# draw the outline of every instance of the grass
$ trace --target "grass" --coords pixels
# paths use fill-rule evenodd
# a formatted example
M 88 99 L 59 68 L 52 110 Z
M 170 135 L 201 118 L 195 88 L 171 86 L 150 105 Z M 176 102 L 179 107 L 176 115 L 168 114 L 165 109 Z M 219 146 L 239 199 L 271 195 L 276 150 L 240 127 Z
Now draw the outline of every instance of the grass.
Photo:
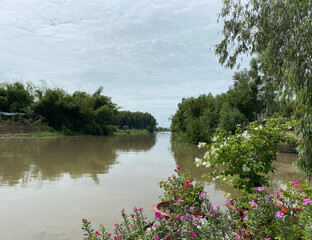
M 54 137 L 63 136 L 63 134 L 58 132 L 41 131 L 37 131 L 37 132 L 28 133 L 10 134 L 12 133 L 4 134 L 0 134 L 0 137 Z

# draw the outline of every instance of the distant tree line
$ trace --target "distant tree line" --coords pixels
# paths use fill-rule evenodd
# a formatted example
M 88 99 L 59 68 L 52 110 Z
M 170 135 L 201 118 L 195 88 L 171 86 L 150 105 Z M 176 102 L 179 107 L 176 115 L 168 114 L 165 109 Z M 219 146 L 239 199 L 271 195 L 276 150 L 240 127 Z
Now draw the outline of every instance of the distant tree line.
M 14 112 L 25 113 L 31 115 L 41 116 L 47 124 L 57 130 L 67 133 L 76 133 L 98 135 L 108 135 L 117 130 L 116 125 L 126 125 L 130 128 L 141 129 L 146 129 L 151 132 L 155 131 L 157 124 L 156 120 L 152 115 L 148 113 L 137 112 L 133 113 L 129 111 L 119 111 L 117 105 L 111 101 L 110 97 L 102 95 L 103 87 L 101 87 L 91 95 L 85 92 L 77 91 L 72 94 L 68 93 L 62 89 L 58 88 L 37 88 L 31 83 L 24 84 L 19 82 L 14 83 L 2 83 L 0 86 L 0 111 L 7 112 Z
M 156 124 L 157 126 L 156 119 L 149 113 L 136 112 L 124 111 L 119 111 L 116 116 L 115 121 L 114 119 L 114 124 L 119 126 L 121 128 L 128 127 L 126 128 L 141 129 L 146 129 L 150 132 L 154 132 L 156 129 Z
M 201 95 L 196 98 L 193 97 L 185 99 L 183 98 L 181 103 L 178 104 L 178 109 L 175 114 L 171 117 L 171 130 L 174 136 L 180 140 L 194 143 L 201 142 L 209 142 L 213 134 L 218 127 L 234 133 L 238 123 L 244 128 L 249 122 L 257 120 L 257 114 L 264 113 L 268 116 L 279 115 L 286 116 L 291 116 L 293 112 L 293 100 L 281 98 L 278 94 L 273 79 L 267 72 L 263 65 L 260 66 L 260 59 L 252 59 L 250 63 L 250 70 L 245 69 L 234 74 L 233 79 L 234 82 L 227 92 L 214 96 L 210 93 L 206 95 Z

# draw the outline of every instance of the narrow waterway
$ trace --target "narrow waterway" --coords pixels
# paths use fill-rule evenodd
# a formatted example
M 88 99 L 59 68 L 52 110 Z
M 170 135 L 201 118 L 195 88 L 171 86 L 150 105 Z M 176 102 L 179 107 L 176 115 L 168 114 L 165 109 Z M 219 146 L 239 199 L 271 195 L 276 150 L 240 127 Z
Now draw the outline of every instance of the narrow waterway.
M 121 220 L 120 210 L 124 208 L 128 214 L 134 206 L 143 207 L 147 216 L 152 219 L 154 215 L 151 208 L 154 203 L 158 201 L 162 192 L 157 183 L 173 174 L 173 170 L 177 167 L 190 170 L 193 177 L 198 181 L 203 182 L 212 202 L 216 204 L 222 204 L 226 199 L 222 196 L 226 192 L 232 192 L 231 188 L 201 177 L 208 170 L 203 168 L 196 168 L 193 163 L 194 158 L 202 155 L 194 145 L 171 142 L 169 133 L 161 133 L 154 135 L 103 137 L 87 137 L 33 138 L 0 138 L 0 239 L 13 240 L 19 239 L 28 240 L 71 240 L 82 239 L 82 232 L 80 228 L 82 218 L 91 219 L 95 228 L 102 222 L 111 232 L 114 223 Z M 277 172 L 272 177 L 273 188 L 279 186 L 282 181 L 288 181 L 301 178 L 299 172 L 292 166 L 292 162 L 296 159 L 296 155 L 283 154 L 276 164 Z

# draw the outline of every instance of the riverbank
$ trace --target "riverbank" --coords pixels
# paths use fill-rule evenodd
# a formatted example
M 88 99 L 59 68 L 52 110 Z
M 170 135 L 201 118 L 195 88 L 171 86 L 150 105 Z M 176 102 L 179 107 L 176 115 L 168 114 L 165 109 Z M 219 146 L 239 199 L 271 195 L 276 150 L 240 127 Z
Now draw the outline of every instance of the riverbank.
M 46 125 L 41 123 L 42 122 L 14 122 L 14 123 L 10 121 L 0 121 L 0 137 L 43 137 L 58 136 L 62 136 L 63 134 Z
M 138 135 L 151 134 L 148 130 L 144 129 L 128 129 L 126 130 L 116 130 L 118 131 L 113 134 L 117 136 L 122 135 Z
M 50 137 L 70 135 L 79 135 L 77 136 L 84 135 L 79 133 L 65 134 L 67 133 L 57 131 L 43 123 L 39 122 L 14 122 L 14 123 L 10 121 L 0 121 L 0 137 Z M 116 136 L 125 135 L 142 135 L 151 134 L 148 130 L 144 129 L 128 129 L 126 130 L 118 130 L 112 134 Z

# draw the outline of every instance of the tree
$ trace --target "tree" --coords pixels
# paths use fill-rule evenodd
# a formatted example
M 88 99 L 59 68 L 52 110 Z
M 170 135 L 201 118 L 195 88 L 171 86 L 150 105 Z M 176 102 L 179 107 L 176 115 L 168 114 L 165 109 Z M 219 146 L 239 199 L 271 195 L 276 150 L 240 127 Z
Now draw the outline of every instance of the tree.
M 16 83 L 5 83 L 1 84 L 0 95 L 1 98 L 0 103 L 0 107 L 2 111 L 17 112 L 23 112 L 23 111 L 27 106 L 31 106 L 33 104 L 34 98 L 31 93 L 31 88 L 32 88 L 31 84 L 23 85 L 25 84 L 18 82 L 14 82 Z
M 247 121 L 245 117 L 238 109 L 234 107 L 235 108 L 230 107 L 227 103 L 225 103 L 222 108 L 220 112 L 219 126 L 220 128 L 226 130 L 224 131 L 229 131 L 233 133 L 235 132 L 238 124 L 246 125 Z
M 259 85 L 251 78 L 248 71 L 245 69 L 235 73 L 233 77 L 234 83 L 232 87 L 227 91 L 227 99 L 229 104 L 232 108 L 236 108 L 248 121 L 252 121 L 256 120 L 257 113 L 259 113 L 263 109 L 263 105 L 261 100 L 259 97 L 259 93 L 258 89 Z
M 219 60 L 222 65 L 232 68 L 236 65 L 237 57 L 241 54 L 254 54 L 258 55 L 263 63 L 266 64 L 269 75 L 273 77 L 279 88 L 285 95 L 294 92 L 296 97 L 296 117 L 298 121 L 296 131 L 302 135 L 299 147 L 300 158 L 297 162 L 297 166 L 309 176 L 312 175 L 312 81 L 312 18 L 311 12 L 312 6 L 312 0 L 255 0 L 244 3 L 238 0 L 225 0 L 220 16 L 224 20 L 223 35 L 223 39 L 216 47 L 216 54 L 219 55 Z

